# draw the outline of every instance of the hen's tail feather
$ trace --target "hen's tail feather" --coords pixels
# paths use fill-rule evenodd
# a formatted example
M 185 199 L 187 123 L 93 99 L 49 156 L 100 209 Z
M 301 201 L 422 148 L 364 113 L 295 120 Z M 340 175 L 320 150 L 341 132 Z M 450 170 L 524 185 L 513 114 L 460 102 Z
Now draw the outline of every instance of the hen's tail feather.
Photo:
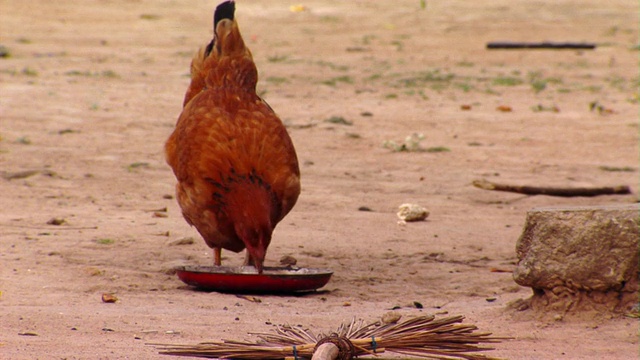
M 229 1 L 225 1 L 217 6 L 214 15 L 214 32 L 217 26 L 217 25 L 222 19 L 226 19 L 233 20 L 234 18 L 235 6 L 235 2 L 233 0 Z
M 230 1 L 226 1 L 218 5 L 214 13 L 214 23 L 213 27 L 214 33 L 214 37 L 209 44 L 205 48 L 204 56 L 207 57 L 212 51 L 215 45 L 216 35 L 216 29 L 218 24 L 221 20 L 225 19 L 234 20 L 235 5 L 235 1 L 231 0 Z

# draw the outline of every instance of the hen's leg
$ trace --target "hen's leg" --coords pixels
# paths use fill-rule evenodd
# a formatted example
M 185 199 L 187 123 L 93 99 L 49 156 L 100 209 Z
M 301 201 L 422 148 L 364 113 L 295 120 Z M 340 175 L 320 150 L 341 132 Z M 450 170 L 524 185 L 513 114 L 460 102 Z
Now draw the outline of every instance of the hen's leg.
M 246 266 L 253 266 L 254 264 L 253 260 L 250 255 L 248 251 L 246 251 L 246 253 L 244 263 L 243 265 Z
M 214 253 L 214 266 L 220 266 L 221 264 L 221 248 L 219 247 L 214 247 L 213 251 Z

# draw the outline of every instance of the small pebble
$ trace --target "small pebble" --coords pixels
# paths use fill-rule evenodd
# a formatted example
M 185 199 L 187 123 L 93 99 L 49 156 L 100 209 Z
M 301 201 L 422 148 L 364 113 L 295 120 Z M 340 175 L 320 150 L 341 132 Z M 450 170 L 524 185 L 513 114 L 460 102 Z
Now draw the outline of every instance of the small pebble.
M 425 220 L 429 215 L 429 211 L 425 208 L 417 204 L 406 203 L 399 206 L 397 214 L 398 218 L 402 221 L 408 222 Z
M 395 311 L 391 311 L 384 314 L 381 319 L 383 324 L 389 324 L 396 323 L 401 319 L 402 315 L 399 313 Z
M 297 264 L 297 259 L 294 257 L 290 255 L 285 255 L 281 257 L 279 261 L 281 265 L 286 266 L 293 266 Z
M 102 296 L 102 302 L 107 303 L 114 303 L 118 301 L 118 299 L 115 295 L 107 293 L 103 293 Z

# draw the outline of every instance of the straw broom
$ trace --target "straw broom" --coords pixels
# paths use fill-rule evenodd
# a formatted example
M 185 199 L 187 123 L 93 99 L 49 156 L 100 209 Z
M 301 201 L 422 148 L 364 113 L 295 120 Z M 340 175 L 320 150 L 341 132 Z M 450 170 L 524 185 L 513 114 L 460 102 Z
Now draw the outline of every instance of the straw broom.
M 150 344 L 159 347 L 160 354 L 206 358 L 256 360 L 301 360 L 305 359 L 322 360 L 350 359 L 362 356 L 377 356 L 382 353 L 393 353 L 417 358 L 485 360 L 494 358 L 475 353 L 494 349 L 478 344 L 496 343 L 509 338 L 501 337 L 494 337 L 489 333 L 478 333 L 475 325 L 461 324 L 464 316 L 454 316 L 437 319 L 432 314 L 409 319 L 398 323 L 383 324 L 376 322 L 365 325 L 362 320 L 343 324 L 335 332 L 328 335 L 321 334 L 317 336 L 304 329 L 287 325 L 276 326 L 274 333 L 254 333 L 260 340 L 256 342 L 225 340 L 218 342 L 206 342 L 194 345 Z

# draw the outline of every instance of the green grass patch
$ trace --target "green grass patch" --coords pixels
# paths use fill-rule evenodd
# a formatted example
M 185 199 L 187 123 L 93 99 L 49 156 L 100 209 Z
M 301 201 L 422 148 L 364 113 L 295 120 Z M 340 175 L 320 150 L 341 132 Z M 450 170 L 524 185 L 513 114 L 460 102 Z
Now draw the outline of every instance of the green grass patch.
M 147 168 L 149 167 L 149 163 L 145 162 L 135 162 L 133 163 L 132 163 L 127 166 L 127 170 L 130 172 L 136 170 L 136 169 Z
M 614 172 L 632 172 L 636 171 L 636 169 L 632 167 L 627 166 L 623 167 L 608 166 L 604 165 L 606 166 L 600 166 L 599 169 L 603 171 Z
M 492 80 L 492 84 L 496 86 L 515 86 L 523 84 L 523 80 L 517 77 L 509 76 L 499 76 Z
M 426 152 L 433 153 L 448 152 L 452 151 L 448 148 L 443 146 L 437 146 L 435 147 L 430 147 L 425 150 Z
M 476 65 L 474 63 L 469 61 L 464 60 L 457 63 L 456 62 L 456 66 L 463 67 L 472 67 Z
M 140 17 L 140 19 L 147 20 L 158 20 L 162 17 L 161 16 L 154 14 L 141 14 Z
M 114 239 L 106 238 L 101 238 L 94 241 L 97 242 L 95 243 L 102 245 L 110 245 L 115 243 L 115 241 Z
M 353 83 L 353 79 L 349 76 L 346 75 L 344 76 L 333 77 L 333 78 L 327 80 L 321 81 L 321 85 L 322 84 L 330 86 L 337 86 L 338 83 L 342 83 L 351 84 Z
M 22 69 L 21 74 L 27 76 L 31 77 L 35 77 L 38 76 L 38 72 L 34 69 L 30 67 L 26 67 Z
M 87 77 L 95 77 L 116 78 L 120 78 L 120 77 L 115 71 L 111 70 L 107 70 L 100 72 L 92 72 L 87 70 L 83 71 L 77 70 L 71 70 L 64 73 L 64 74 L 68 76 Z
M 278 85 L 286 83 L 290 82 L 289 81 L 287 78 L 283 77 L 278 77 L 273 76 L 265 78 L 265 81 L 272 84 Z
M 460 89 L 464 92 L 470 92 L 470 91 L 475 89 L 475 87 L 468 82 L 460 82 L 454 84 L 455 87 Z
M 32 143 L 32 141 L 26 136 L 22 136 L 16 140 L 17 142 L 17 143 L 25 145 L 31 145 Z
M 349 67 L 345 65 L 340 65 L 330 62 L 321 60 L 314 63 L 316 65 L 329 68 L 333 70 L 341 71 L 345 71 L 349 70 Z
M 279 63 L 286 62 L 289 58 L 289 56 L 287 55 L 283 55 L 275 54 L 277 55 L 272 55 L 267 57 L 267 61 L 271 63 Z
M 537 105 L 531 107 L 532 111 L 535 112 L 553 112 L 557 113 L 561 111 L 560 110 L 556 105 L 546 106 L 541 104 L 537 104 Z
M 340 116 L 333 116 L 329 118 L 324 120 L 324 122 L 326 122 L 336 124 L 345 125 L 349 126 L 353 125 L 353 122 L 345 119 L 344 117 Z
M 455 75 L 451 73 L 441 73 L 439 69 L 437 69 L 430 71 L 422 72 L 410 77 L 403 78 L 397 81 L 402 87 L 423 87 L 428 86 L 433 88 L 435 86 L 438 88 L 446 87 L 455 77 Z
M 107 78 L 120 78 L 120 76 L 115 72 L 111 70 L 106 70 L 101 72 L 101 76 Z

